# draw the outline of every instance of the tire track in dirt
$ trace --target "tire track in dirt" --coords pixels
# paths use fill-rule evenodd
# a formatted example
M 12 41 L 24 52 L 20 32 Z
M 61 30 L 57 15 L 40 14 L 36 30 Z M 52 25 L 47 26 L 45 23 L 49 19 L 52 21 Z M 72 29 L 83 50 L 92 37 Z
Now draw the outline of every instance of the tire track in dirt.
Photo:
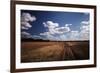
M 64 50 L 63 55 L 63 60 L 71 60 L 75 59 L 74 53 L 71 48 L 71 47 L 68 43 L 64 42 L 62 42 L 62 46 Z

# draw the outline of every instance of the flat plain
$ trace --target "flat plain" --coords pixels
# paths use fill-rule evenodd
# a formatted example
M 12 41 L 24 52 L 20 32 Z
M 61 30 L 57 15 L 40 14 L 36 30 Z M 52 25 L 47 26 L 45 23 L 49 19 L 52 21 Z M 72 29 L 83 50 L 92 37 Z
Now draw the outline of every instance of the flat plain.
M 22 63 L 31 62 L 39 62 L 54 61 L 63 61 L 67 60 L 65 61 L 72 60 L 84 60 L 89 59 L 89 41 L 47 41 L 49 42 L 45 41 L 29 41 L 27 42 L 21 42 L 21 61 Z

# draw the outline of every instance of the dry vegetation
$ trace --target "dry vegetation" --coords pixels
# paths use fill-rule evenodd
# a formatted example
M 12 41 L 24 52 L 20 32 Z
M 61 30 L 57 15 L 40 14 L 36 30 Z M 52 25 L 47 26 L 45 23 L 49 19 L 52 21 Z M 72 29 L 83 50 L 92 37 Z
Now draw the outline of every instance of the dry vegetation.
M 73 41 L 69 42 L 51 42 L 53 41 L 49 42 L 41 42 L 37 41 L 39 42 L 22 42 L 21 47 L 21 62 L 34 62 L 49 61 L 55 61 L 70 60 L 80 60 L 89 59 L 89 42 L 87 41 L 79 41 L 73 42 L 75 41 L 71 42 Z

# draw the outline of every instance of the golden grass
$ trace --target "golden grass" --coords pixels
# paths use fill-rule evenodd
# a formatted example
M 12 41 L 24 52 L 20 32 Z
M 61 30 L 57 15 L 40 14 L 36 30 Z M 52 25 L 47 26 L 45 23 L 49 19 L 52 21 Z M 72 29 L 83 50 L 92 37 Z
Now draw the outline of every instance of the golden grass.
M 34 62 L 49 61 L 55 61 L 70 60 L 85 59 L 87 59 L 89 54 L 89 50 L 87 49 L 89 49 L 88 45 L 89 47 L 89 42 L 22 42 L 21 47 L 21 62 Z

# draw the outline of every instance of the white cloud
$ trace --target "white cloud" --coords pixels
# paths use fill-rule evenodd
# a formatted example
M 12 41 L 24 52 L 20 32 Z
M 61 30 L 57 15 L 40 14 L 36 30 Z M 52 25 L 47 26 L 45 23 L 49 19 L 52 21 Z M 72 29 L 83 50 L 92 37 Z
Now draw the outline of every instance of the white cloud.
M 81 22 L 80 31 L 80 38 L 85 40 L 89 40 L 89 31 L 90 30 L 89 26 L 90 28 L 89 21 L 83 21 Z
M 29 38 L 38 39 L 42 39 L 42 37 L 38 35 L 32 35 L 29 33 L 25 31 L 22 31 L 21 33 L 21 37 L 24 38 Z
M 61 34 L 63 35 L 59 35 L 59 39 L 57 40 L 64 41 L 68 40 L 68 38 L 66 34 Z
M 27 13 L 22 13 L 22 21 L 27 21 L 25 22 L 31 21 L 35 21 L 36 19 L 36 17 L 35 16 L 31 16 L 31 14 Z
M 66 33 L 70 31 L 70 28 L 68 27 L 57 27 L 59 28 L 55 28 L 57 34 L 61 34 Z
M 27 22 L 23 21 L 22 23 L 21 21 L 21 29 L 26 29 L 27 31 L 27 29 L 32 27 L 32 25 L 31 25 Z
M 29 33 L 24 31 L 22 32 L 21 33 L 21 37 L 24 38 L 31 38 L 33 36 Z
M 68 25 L 67 23 L 64 27 L 60 27 L 58 23 L 54 23 L 53 21 L 46 21 L 48 22 L 43 22 L 44 27 L 47 27 L 49 34 L 62 34 L 70 31 L 70 28 L 66 25 Z M 71 25 L 70 23 L 69 25 Z
M 89 28 L 90 24 L 89 26 L 89 21 L 82 21 L 80 24 L 80 28 L 75 30 L 73 30 L 69 27 L 73 24 L 66 24 L 63 26 L 59 26 L 59 23 L 55 23 L 51 21 L 48 21 L 43 23 L 44 27 L 46 27 L 48 30 L 42 33 L 40 33 L 41 36 L 45 36 L 46 39 L 53 40 L 67 41 L 68 40 L 89 40 Z
M 60 25 L 57 23 L 55 23 L 51 21 L 46 21 L 48 22 L 44 22 L 43 21 L 44 27 L 49 27 L 47 28 L 52 29 L 58 27 Z
M 46 27 L 47 28 L 49 33 L 51 34 L 55 34 L 56 32 L 55 28 L 59 27 L 59 24 L 57 23 L 55 23 L 51 21 L 46 21 L 48 22 L 43 22 L 44 27 Z
M 32 38 L 35 39 L 42 39 L 42 37 L 38 35 L 32 35 Z
M 25 29 L 26 30 L 32 27 L 32 25 L 28 22 L 30 21 L 31 22 L 36 21 L 36 17 L 35 16 L 31 16 L 31 14 L 27 13 L 22 13 L 21 18 L 21 29 Z
M 73 25 L 71 24 L 65 24 L 66 27 L 69 26 Z
M 78 40 L 80 35 L 79 32 L 80 31 L 74 30 L 70 32 L 70 37 L 68 37 L 72 40 Z
M 88 32 L 89 30 L 89 25 L 83 25 L 80 27 L 81 31 L 83 31 Z
M 64 34 L 70 32 L 71 30 L 69 26 L 73 24 L 67 24 L 62 27 L 59 26 L 59 23 L 55 23 L 52 21 L 46 21 L 48 22 L 43 22 L 44 27 L 48 28 L 46 29 L 48 30 L 42 33 L 39 34 L 43 36 L 45 36 L 47 39 L 52 40 L 62 40 L 67 37 L 65 36 L 64 35 Z M 59 36 L 56 36 L 57 35 Z
M 31 22 L 36 21 L 36 17 L 35 16 L 31 16 L 31 14 L 27 13 L 22 13 L 21 18 L 21 29 L 27 30 L 33 26 L 28 22 Z M 29 33 L 25 31 L 22 31 L 21 33 L 21 37 L 24 38 L 32 38 L 32 35 Z
M 52 34 L 49 32 L 43 32 L 45 33 L 40 33 L 40 35 L 45 37 L 45 39 L 50 40 L 57 40 L 57 37 L 56 37 Z
M 83 40 L 89 40 L 89 33 L 80 33 L 80 38 Z
M 21 30 L 22 29 L 28 30 L 28 28 L 23 26 L 21 26 Z
M 71 40 L 89 40 L 89 28 L 90 24 L 89 26 L 89 21 L 82 21 L 80 24 L 80 31 L 79 29 L 77 30 L 71 30 L 69 34 L 70 37 L 68 38 Z
M 43 36 L 51 34 L 48 32 L 43 32 L 45 33 L 40 33 L 40 35 L 44 35 Z
M 89 25 L 89 21 L 82 21 L 81 24 L 84 25 Z
M 45 33 L 40 33 L 41 36 L 45 36 L 45 39 L 52 40 L 54 40 L 55 37 L 49 32 L 43 32 Z

